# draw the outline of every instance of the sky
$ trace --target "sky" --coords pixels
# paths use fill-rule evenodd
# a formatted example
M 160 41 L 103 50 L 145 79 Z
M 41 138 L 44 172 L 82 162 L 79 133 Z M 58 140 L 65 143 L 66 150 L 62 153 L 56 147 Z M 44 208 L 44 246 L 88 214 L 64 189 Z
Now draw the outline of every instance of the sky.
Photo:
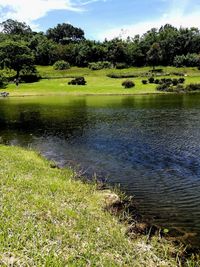
M 177 27 L 198 27 L 200 30 L 200 0 L 0 0 L 0 22 L 4 21 L 7 19 L 15 19 L 21 22 L 26 22 L 35 31 L 45 31 L 49 28 L 54 27 L 59 23 L 69 23 L 84 30 L 86 38 L 94 40 L 103 40 L 106 38 L 109 40 L 116 37 L 127 38 L 128 36 L 133 37 L 137 34 L 141 35 L 152 28 L 158 28 L 167 23 Z

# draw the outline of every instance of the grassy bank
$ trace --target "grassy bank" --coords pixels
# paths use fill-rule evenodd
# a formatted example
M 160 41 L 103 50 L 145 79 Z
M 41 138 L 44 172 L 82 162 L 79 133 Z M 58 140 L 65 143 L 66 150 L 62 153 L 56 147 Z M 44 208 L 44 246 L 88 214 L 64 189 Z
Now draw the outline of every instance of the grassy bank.
M 126 235 L 126 225 L 118 222 L 117 218 L 114 217 L 104 209 L 108 203 L 108 193 L 96 190 L 95 185 L 83 183 L 74 179 L 74 173 L 70 170 L 60 170 L 52 167 L 48 161 L 40 157 L 34 152 L 24 150 L 20 148 L 0 146 L 0 179 L 1 189 L 0 200 L 0 266 L 7 266 L 126 266 L 179 266 L 180 254 L 178 250 L 169 242 L 155 237 L 148 241 L 146 236 L 136 237 L 132 239 Z M 198 266 L 188 260 L 185 266 Z
M 150 67 L 136 68 L 132 68 L 120 70 L 112 69 L 93 71 L 87 68 L 82 68 L 72 67 L 71 69 L 64 71 L 55 71 L 52 66 L 38 66 L 38 70 L 41 75 L 43 79 L 37 83 L 25 84 L 20 84 L 17 88 L 15 84 L 9 84 L 6 89 L 10 94 L 10 96 L 31 95 L 47 95 L 56 94 L 85 95 L 90 95 L 99 94 L 104 95 L 111 94 L 115 95 L 120 94 L 128 95 L 129 94 L 158 94 L 163 93 L 156 90 L 156 84 L 148 84 L 146 85 L 142 84 L 141 80 L 147 78 L 147 73 L 149 76 Z M 182 74 L 187 75 L 186 80 L 186 84 L 193 83 L 198 83 L 200 80 L 200 71 L 196 68 L 185 68 L 163 67 L 163 74 L 159 74 L 159 78 L 166 77 L 165 74 L 170 75 L 170 78 L 177 78 L 178 73 Z M 131 74 L 138 77 L 131 78 L 135 83 L 135 87 L 131 89 L 124 89 L 121 84 L 127 78 L 120 78 L 116 79 L 107 77 L 110 74 Z M 75 76 L 84 76 L 87 82 L 87 86 L 78 86 L 68 85 L 68 82 Z

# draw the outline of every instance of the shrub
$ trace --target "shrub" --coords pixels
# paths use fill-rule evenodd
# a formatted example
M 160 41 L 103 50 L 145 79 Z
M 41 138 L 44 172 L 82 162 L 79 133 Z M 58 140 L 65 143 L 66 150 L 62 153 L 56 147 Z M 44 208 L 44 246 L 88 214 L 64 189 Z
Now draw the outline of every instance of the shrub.
M 154 82 L 155 84 L 159 84 L 160 82 L 160 80 L 159 79 L 155 79 Z
M 73 79 L 69 82 L 67 83 L 70 85 L 86 85 L 87 82 L 86 82 L 84 77 L 77 77 Z
M 5 77 L 1 74 L 0 75 L 0 88 L 2 89 L 6 87 L 7 83 L 7 81 Z
M 160 91 L 164 91 L 168 92 L 173 90 L 173 88 L 171 87 L 172 86 L 166 83 L 164 83 L 159 85 L 156 87 L 156 90 Z
M 152 69 L 154 70 L 150 70 L 149 72 L 156 73 L 163 73 L 163 69 Z
M 20 72 L 20 79 L 22 82 L 29 83 L 36 82 L 40 80 L 41 78 L 41 77 L 35 68 L 36 67 L 26 67 L 28 68 L 23 68 Z
M 133 78 L 138 77 L 138 74 L 124 73 L 123 74 L 117 73 L 111 73 L 106 75 L 108 76 L 107 77 L 111 78 L 115 78 L 117 79 L 120 78 L 118 79 L 125 78 Z
M 70 64 L 67 62 L 63 60 L 58 60 L 60 61 L 56 61 L 53 66 L 54 69 L 57 70 L 65 70 L 70 68 Z
M 175 92 L 184 92 L 185 90 L 184 86 L 182 84 L 178 84 L 174 89 Z
M 185 82 L 185 78 L 179 78 L 178 81 L 179 83 L 183 84 Z
M 146 80 L 142 80 L 143 85 L 144 84 L 147 84 L 149 82 Z
M 128 67 L 126 63 L 116 63 L 115 68 L 118 69 L 124 69 Z
M 173 86 L 174 86 L 178 85 L 179 81 L 178 83 L 178 79 L 173 79 L 172 82 Z
M 175 56 L 173 64 L 177 67 L 184 67 L 182 66 L 191 67 L 196 67 L 200 65 L 200 56 L 198 54 L 194 53 L 189 53 L 186 55 L 179 55 Z
M 125 80 L 127 81 L 122 82 L 122 86 L 124 86 L 126 88 L 131 88 L 135 86 L 135 83 L 134 82 L 130 80 Z
M 88 67 L 90 67 L 88 68 L 92 70 L 96 70 L 107 69 L 112 68 L 112 63 L 111 63 L 108 61 L 100 61 L 98 62 L 93 62 L 89 63 Z
M 154 83 L 154 77 L 151 77 L 147 80 L 149 80 L 149 83 Z
M 195 91 L 200 90 L 200 83 L 196 83 L 198 84 L 190 84 L 186 86 L 186 91 Z

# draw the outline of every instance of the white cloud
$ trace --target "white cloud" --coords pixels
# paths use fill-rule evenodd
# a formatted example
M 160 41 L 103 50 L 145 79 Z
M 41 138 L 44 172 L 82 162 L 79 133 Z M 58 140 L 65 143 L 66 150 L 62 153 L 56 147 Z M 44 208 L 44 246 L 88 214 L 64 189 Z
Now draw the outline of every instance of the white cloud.
M 192 10 L 189 14 L 186 12 L 191 1 L 189 0 L 171 0 L 169 9 L 164 13 L 163 13 L 161 17 L 153 20 L 148 20 L 128 25 L 123 25 L 120 27 L 110 29 L 101 33 L 97 37 L 97 39 L 102 40 L 106 38 L 110 40 L 116 37 L 120 37 L 124 39 L 128 37 L 128 36 L 133 37 L 137 34 L 142 34 L 146 32 L 152 28 L 158 28 L 166 24 L 170 24 L 178 28 L 181 27 L 196 27 L 200 28 L 200 19 L 199 21 L 200 13 L 200 5 L 194 5 Z
M 78 12 L 83 11 L 83 9 L 74 4 L 69 0 L 36 0 L 32 1 L 24 0 L 0 0 L 0 9 L 1 21 L 5 20 L 9 18 L 16 19 L 16 20 L 25 22 L 32 26 L 35 26 L 34 21 L 42 17 L 43 17 L 49 12 L 53 10 L 68 10 Z

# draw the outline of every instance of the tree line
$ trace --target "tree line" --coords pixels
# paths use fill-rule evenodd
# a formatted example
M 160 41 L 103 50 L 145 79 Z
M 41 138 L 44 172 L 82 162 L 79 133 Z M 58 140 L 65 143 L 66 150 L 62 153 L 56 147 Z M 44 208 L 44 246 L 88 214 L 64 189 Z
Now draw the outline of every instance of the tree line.
M 115 38 L 111 40 L 98 41 L 86 39 L 83 30 L 66 23 L 59 24 L 53 28 L 48 29 L 46 32 L 35 32 L 25 23 L 9 19 L 0 24 L 2 30 L 0 34 L 0 65 L 1 69 L 7 67 L 16 71 L 18 76 L 22 69 L 31 68 L 34 72 L 34 65 L 51 65 L 59 60 L 63 60 L 74 66 L 85 67 L 92 63 L 103 62 L 109 62 L 113 67 L 122 68 L 131 66 L 160 65 L 173 65 L 178 67 L 183 66 L 196 66 L 200 67 L 200 32 L 198 28 L 176 28 L 169 24 L 164 25 L 158 29 L 153 28 L 142 35 L 137 35 L 133 38 L 129 37 L 125 40 L 119 38 Z

